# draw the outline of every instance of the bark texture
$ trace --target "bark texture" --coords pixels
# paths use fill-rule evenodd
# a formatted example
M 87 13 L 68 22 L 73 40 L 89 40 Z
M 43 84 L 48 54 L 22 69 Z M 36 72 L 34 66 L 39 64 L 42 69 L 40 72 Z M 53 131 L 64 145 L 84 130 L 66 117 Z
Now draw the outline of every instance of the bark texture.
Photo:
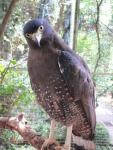
M 34 147 L 38 150 L 40 150 L 42 145 L 44 142 L 45 141 L 43 137 L 35 132 L 28 124 L 27 126 L 27 121 L 25 119 L 23 114 L 18 115 L 20 116 L 14 117 L 0 117 L 0 128 L 9 129 L 17 131 L 23 138 L 25 140 Z

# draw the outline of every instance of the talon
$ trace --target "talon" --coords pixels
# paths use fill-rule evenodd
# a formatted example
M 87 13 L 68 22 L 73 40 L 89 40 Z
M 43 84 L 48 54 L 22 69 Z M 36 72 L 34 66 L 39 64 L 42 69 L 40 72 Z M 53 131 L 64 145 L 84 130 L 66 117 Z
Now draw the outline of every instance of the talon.
M 59 146 L 58 142 L 53 139 L 47 139 L 43 144 L 41 150 L 59 150 L 61 149 L 56 149 L 56 147 L 60 147 Z
M 64 150 L 62 148 L 64 147 L 61 146 L 57 146 L 56 145 L 55 150 Z
M 55 150 L 69 150 L 71 149 L 67 146 L 65 145 L 63 146 L 59 146 L 55 147 Z
M 62 150 L 70 150 L 70 147 L 66 145 L 64 145 Z

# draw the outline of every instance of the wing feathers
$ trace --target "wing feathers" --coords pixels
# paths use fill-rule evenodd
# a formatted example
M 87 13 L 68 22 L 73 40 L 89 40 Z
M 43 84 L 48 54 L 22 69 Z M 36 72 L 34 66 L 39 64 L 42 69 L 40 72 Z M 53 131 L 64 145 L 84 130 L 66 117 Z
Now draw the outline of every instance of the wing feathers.
M 81 101 L 81 102 L 86 114 L 89 121 L 91 123 L 92 129 L 94 132 L 95 124 L 95 117 L 94 94 L 94 89 L 93 82 L 91 78 L 90 72 L 86 64 L 83 59 L 79 56 L 71 52 L 67 51 L 61 51 L 61 53 L 58 59 L 58 63 L 60 71 L 63 76 L 65 81 L 69 87 L 69 88 L 73 89 L 74 93 L 75 99 L 79 97 Z

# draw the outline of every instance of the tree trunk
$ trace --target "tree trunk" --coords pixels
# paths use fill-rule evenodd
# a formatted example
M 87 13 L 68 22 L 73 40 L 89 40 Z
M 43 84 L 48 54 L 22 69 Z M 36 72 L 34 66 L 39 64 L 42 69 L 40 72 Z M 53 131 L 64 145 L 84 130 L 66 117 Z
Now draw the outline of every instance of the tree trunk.
M 18 0 L 12 0 L 6 13 L 4 17 L 1 25 L 0 26 L 0 38 L 1 38 L 3 34 L 9 19 L 11 15 L 12 11 L 13 10 L 15 5 L 17 1 L 20 1 Z
M 76 0 L 74 1 L 72 0 L 72 5 L 71 20 L 71 24 L 70 39 L 70 47 L 75 50 L 77 49 L 77 39 L 78 31 L 79 17 L 80 2 L 80 0 Z

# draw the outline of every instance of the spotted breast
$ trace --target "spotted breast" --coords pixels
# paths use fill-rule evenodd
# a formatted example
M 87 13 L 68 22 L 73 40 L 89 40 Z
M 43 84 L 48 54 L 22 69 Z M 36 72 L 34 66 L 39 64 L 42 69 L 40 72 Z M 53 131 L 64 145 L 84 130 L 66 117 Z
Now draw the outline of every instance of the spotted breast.
M 74 124 L 74 128 L 73 132 L 77 135 L 81 135 L 86 138 L 90 136 L 88 135 L 91 134 L 91 126 L 82 107 L 79 97 L 75 98 L 73 91 L 69 88 L 67 83 L 65 81 L 59 69 L 57 56 L 50 53 L 51 54 L 42 54 L 42 52 L 38 52 L 38 55 L 35 49 L 32 53 L 29 55 L 28 68 L 32 87 L 36 94 L 38 103 L 42 106 L 52 119 L 54 119 L 62 124 L 67 126 L 71 124 Z

